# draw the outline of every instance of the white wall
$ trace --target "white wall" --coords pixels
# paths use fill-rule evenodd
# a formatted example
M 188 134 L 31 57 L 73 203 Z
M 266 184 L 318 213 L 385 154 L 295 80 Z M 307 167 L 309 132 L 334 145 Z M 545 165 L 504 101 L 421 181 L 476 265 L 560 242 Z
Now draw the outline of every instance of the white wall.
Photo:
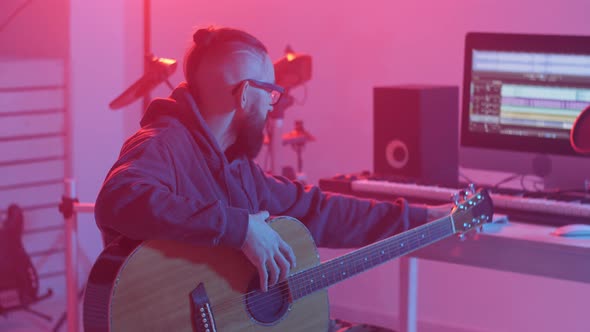
M 372 86 L 405 83 L 461 84 L 464 35 L 468 31 L 485 31 L 539 33 L 590 34 L 587 14 L 590 10 L 590 4 L 587 0 L 549 1 L 468 0 L 446 1 L 437 0 L 393 1 L 382 0 L 359 2 L 302 0 L 286 2 L 266 0 L 228 1 L 155 0 L 154 5 L 153 39 L 155 54 L 181 59 L 194 27 L 210 24 L 227 25 L 245 29 L 261 39 L 267 46 L 273 59 L 280 57 L 286 44 L 291 44 L 297 51 L 312 54 L 314 63 L 313 79 L 308 85 L 309 96 L 306 105 L 287 110 L 286 129 L 292 128 L 293 119 L 303 119 L 309 131 L 318 137 L 318 141 L 309 145 L 304 154 L 306 172 L 312 182 L 339 173 L 372 169 Z M 557 330 L 582 331 L 586 314 L 584 306 L 590 293 L 590 286 L 572 283 L 442 264 L 425 262 L 421 264 L 420 315 L 423 320 L 489 331 L 552 331 Z M 396 293 L 397 263 L 388 265 L 334 289 L 331 293 L 333 302 L 345 305 L 352 305 L 384 315 L 394 324 L 394 314 L 397 310 Z M 293 154 L 286 149 L 283 153 L 285 163 L 294 164 Z M 155 94 L 166 95 L 168 89 L 160 89 Z M 174 83 L 181 80 L 180 71 L 174 78 Z M 324 251 L 325 258 L 337 253 Z M 565 315 L 568 319 L 564 323 L 559 317 Z
M 81 0 L 72 0 L 70 6 L 71 101 L 72 118 L 73 170 L 73 176 L 77 183 L 78 197 L 82 202 L 94 202 L 107 172 L 115 161 L 122 143 L 127 135 L 127 124 L 131 119 L 135 123 L 139 113 L 138 104 L 114 112 L 108 108 L 108 103 L 125 90 L 143 72 L 142 1 L 136 0 L 123 2 L 115 0 L 92 2 Z M 82 251 L 80 257 L 81 277 L 84 282 L 90 264 L 102 249 L 102 242 L 92 214 L 81 214 L 79 222 L 80 244 Z
M 312 54 L 314 58 L 313 80 L 308 84 L 308 102 L 288 110 L 286 128 L 290 130 L 294 119 L 302 119 L 318 141 L 309 145 L 304 155 L 307 174 L 312 182 L 336 173 L 371 169 L 372 86 L 402 83 L 435 83 L 460 85 L 462 69 L 462 49 L 465 32 L 470 30 L 551 33 L 590 34 L 587 15 L 590 5 L 586 0 L 548 1 L 435 0 L 350 2 L 304 0 L 289 2 L 265 0 L 235 1 L 153 0 L 153 50 L 156 55 L 181 59 L 194 27 L 213 23 L 243 28 L 260 38 L 268 47 L 273 59 L 280 57 L 286 44 L 290 44 L 298 51 Z M 92 202 L 107 171 L 116 157 L 123 140 L 134 127 L 140 111 L 137 103 L 126 110 L 114 112 L 107 109 L 108 103 L 139 76 L 142 67 L 141 0 L 121 1 L 111 0 L 96 2 L 73 0 L 70 5 L 71 95 L 70 106 L 73 113 L 74 174 L 79 184 L 79 199 Z M 420 317 L 428 321 L 492 331 L 553 330 L 582 331 L 590 288 L 585 285 L 434 263 L 423 263 L 420 293 Z M 343 305 L 355 303 L 358 308 L 375 312 L 395 322 L 398 266 L 394 262 L 333 289 L 332 302 Z M 100 241 L 93 219 L 86 215 L 80 222 L 81 245 L 92 261 L 100 251 Z M 287 150 L 283 152 L 285 163 L 294 164 L 293 154 Z M 153 96 L 168 95 L 167 88 L 159 88 Z M 558 315 L 566 315 L 569 320 L 562 326 Z M 180 69 L 172 80 L 175 84 L 181 80 Z M 338 253 L 324 251 L 325 258 Z M 460 288 L 447 287 L 456 282 Z M 303 96 L 299 89 L 295 96 Z
M 68 0 L 25 1 L 17 0 L 2 0 L 0 4 L 0 24 L 5 25 L 0 33 L 0 54 L 4 57 L 32 58 L 41 57 L 52 58 L 63 57 L 67 54 L 68 41 L 67 37 L 68 21 Z M 11 16 L 21 7 L 16 16 Z
M 155 53 L 181 59 L 185 48 L 189 45 L 192 27 L 212 24 L 229 25 L 245 29 L 261 39 L 267 46 L 273 59 L 280 57 L 286 44 L 292 45 L 295 50 L 313 55 L 313 77 L 308 86 L 308 99 L 306 105 L 288 109 L 284 129 L 292 129 L 294 119 L 302 119 L 311 133 L 317 136 L 318 141 L 309 145 L 304 154 L 305 170 L 312 182 L 339 172 L 349 172 L 372 168 L 372 86 L 408 83 L 461 84 L 464 35 L 468 31 L 481 31 L 590 34 L 590 26 L 584 13 L 590 8 L 590 4 L 584 0 L 544 1 L 542 6 L 536 1 L 473 1 L 469 0 L 451 1 L 422 0 L 416 1 L 372 1 L 365 3 L 337 1 L 299 1 L 279 2 L 264 0 L 241 2 L 224 0 L 215 2 L 177 0 L 173 1 L 154 1 L 153 41 Z M 294 165 L 294 154 L 285 148 L 283 155 L 285 164 Z M 166 95 L 169 89 L 163 87 L 155 94 Z M 174 77 L 174 83 L 182 79 L 180 70 Z M 294 93 L 301 98 L 303 94 L 300 90 Z M 325 153 L 327 147 L 332 153 Z

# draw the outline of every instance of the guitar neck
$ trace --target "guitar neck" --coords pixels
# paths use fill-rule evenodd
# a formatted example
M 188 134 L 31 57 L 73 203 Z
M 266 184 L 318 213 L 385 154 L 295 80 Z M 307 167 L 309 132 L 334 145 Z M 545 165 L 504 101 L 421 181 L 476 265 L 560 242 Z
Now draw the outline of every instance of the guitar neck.
M 296 300 L 319 290 L 323 289 L 389 261 L 433 243 L 454 234 L 452 218 L 449 216 L 420 226 L 400 234 L 380 241 L 351 252 L 343 256 L 333 259 L 314 267 L 291 276 L 287 281 L 291 290 L 292 299 Z

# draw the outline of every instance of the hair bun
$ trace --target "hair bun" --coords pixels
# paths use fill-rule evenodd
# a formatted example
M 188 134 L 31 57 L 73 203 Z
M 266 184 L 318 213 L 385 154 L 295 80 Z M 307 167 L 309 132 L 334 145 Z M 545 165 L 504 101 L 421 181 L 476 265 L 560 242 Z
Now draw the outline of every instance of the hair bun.
M 201 46 L 206 46 L 211 43 L 211 41 L 213 37 L 213 31 L 207 28 L 203 28 L 198 30 L 193 34 L 193 40 L 196 45 Z

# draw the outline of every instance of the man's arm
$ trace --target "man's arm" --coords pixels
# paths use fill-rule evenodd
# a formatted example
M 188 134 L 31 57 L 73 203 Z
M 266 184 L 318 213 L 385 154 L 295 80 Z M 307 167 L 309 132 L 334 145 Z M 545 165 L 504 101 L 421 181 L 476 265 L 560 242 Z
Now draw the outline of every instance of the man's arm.
M 405 199 L 399 199 L 393 202 L 383 202 L 343 195 L 323 192 L 316 186 L 305 186 L 300 183 L 291 181 L 283 177 L 267 175 L 258 166 L 252 165 L 260 182 L 264 184 L 261 209 L 268 210 L 271 215 L 288 215 L 299 219 L 306 224 L 318 245 L 324 247 L 359 247 L 387 237 L 425 223 L 427 218 L 427 207 L 422 205 L 410 205 Z
M 127 142 L 119 159 L 109 174 L 98 196 L 95 208 L 96 223 L 104 232 L 121 234 L 130 239 L 141 240 L 160 239 L 181 241 L 201 245 L 224 245 L 240 248 L 246 236 L 248 221 L 248 210 L 226 206 L 222 201 L 209 196 L 205 193 L 199 197 L 183 197 L 175 193 L 175 177 L 174 166 L 181 167 L 171 162 L 171 158 L 168 149 L 145 137 L 138 136 Z

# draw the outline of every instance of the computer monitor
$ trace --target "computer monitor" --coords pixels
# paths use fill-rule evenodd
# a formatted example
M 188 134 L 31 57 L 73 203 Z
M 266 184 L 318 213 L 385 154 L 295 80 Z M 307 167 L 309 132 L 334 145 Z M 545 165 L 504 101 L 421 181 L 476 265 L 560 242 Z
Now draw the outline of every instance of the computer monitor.
M 590 102 L 590 36 L 572 36 L 489 33 L 467 33 L 465 46 L 461 125 L 461 162 L 463 166 L 535 175 L 535 158 L 543 158 L 549 162 L 550 174 L 537 174 L 558 181 L 551 181 L 557 186 L 564 186 L 557 178 L 572 175 L 564 173 L 575 171 L 575 166 L 567 164 L 574 162 L 580 164 L 580 158 L 569 144 L 569 133 L 575 118 Z M 577 181 L 582 181 L 589 172 L 581 170 L 582 176 Z

